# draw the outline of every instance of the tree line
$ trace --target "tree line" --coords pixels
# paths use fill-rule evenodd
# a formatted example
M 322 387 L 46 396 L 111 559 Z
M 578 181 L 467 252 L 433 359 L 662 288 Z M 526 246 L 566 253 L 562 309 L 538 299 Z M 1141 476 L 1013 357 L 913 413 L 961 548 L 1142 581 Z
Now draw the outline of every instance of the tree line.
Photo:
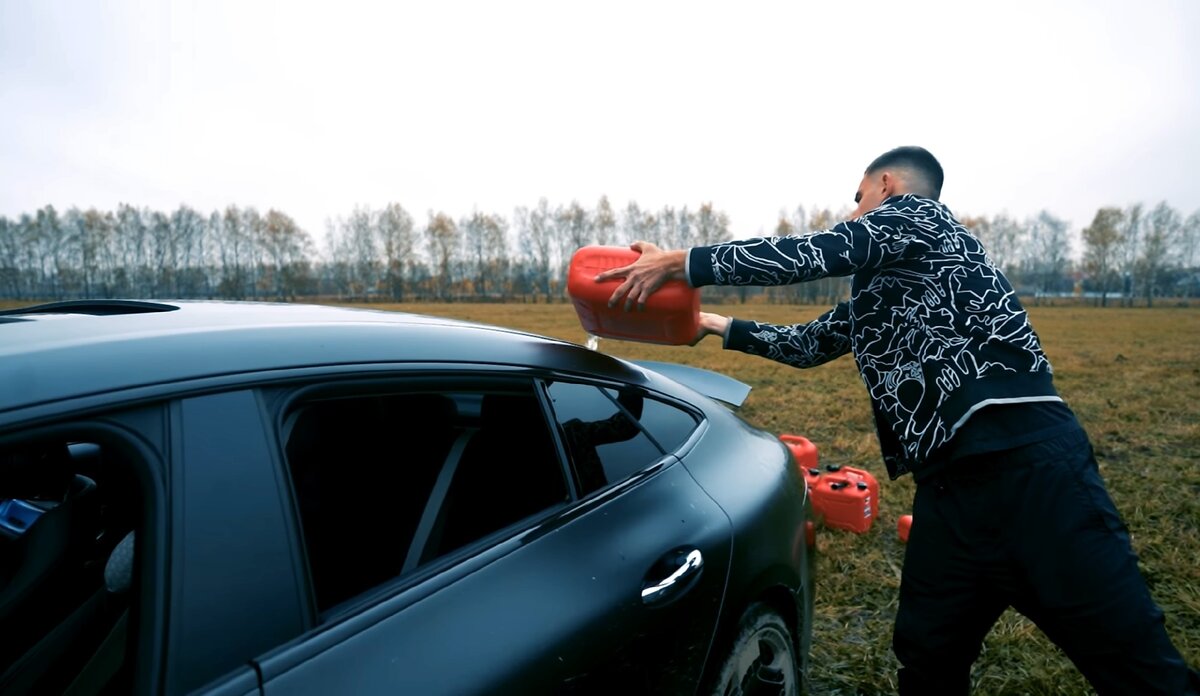
M 323 248 L 285 212 L 232 205 L 206 214 L 184 205 L 169 213 L 120 203 L 115 211 L 43 208 L 11 218 L 0 216 L 0 297 L 15 300 L 123 297 L 288 300 L 318 298 L 357 301 L 564 301 L 566 271 L 572 253 L 581 246 L 647 240 L 666 248 L 682 248 L 734 239 L 728 215 L 714 206 L 643 208 L 632 200 L 619 212 L 603 197 L 591 208 L 576 201 L 552 206 L 544 197 L 535 206 L 514 208 L 511 216 L 477 210 L 458 218 L 433 210 L 420 223 L 398 202 L 376 209 L 362 205 L 326 223 Z M 1092 297 L 1096 303 L 1151 304 L 1158 298 L 1200 295 L 1200 272 L 1196 258 L 1200 210 L 1186 217 L 1164 202 L 1154 206 L 1102 207 L 1079 237 L 1081 255 L 1075 256 L 1068 223 L 1045 210 L 1024 220 L 1006 215 L 963 218 L 1021 294 L 1042 298 L 1069 295 Z M 768 302 L 835 303 L 849 292 L 846 279 L 828 279 L 784 288 L 709 288 L 706 299 L 744 301 L 751 295 L 763 295 Z M 828 228 L 849 214 L 849 210 L 798 206 L 780 213 L 772 235 L 798 234 Z

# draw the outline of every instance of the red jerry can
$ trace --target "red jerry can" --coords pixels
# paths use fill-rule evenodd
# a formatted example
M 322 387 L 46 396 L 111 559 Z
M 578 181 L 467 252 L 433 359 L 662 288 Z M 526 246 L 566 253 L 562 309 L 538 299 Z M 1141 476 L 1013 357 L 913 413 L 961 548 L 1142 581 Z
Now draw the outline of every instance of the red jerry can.
M 622 282 L 619 278 L 597 283 L 594 278 L 600 272 L 632 264 L 641 254 L 627 247 L 591 245 L 580 248 L 572 257 L 568 271 L 567 290 L 583 328 L 594 336 L 660 344 L 683 345 L 692 343 L 699 330 L 700 291 L 681 280 L 669 280 L 649 297 L 643 310 L 634 309 L 625 311 L 623 304 L 610 308 L 607 301 Z
M 870 493 L 871 511 L 873 517 L 877 517 L 879 509 L 880 489 L 879 484 L 875 477 L 868 471 L 853 467 L 830 464 L 825 467 L 827 475 L 840 475 L 845 477 L 853 483 L 862 482 L 866 484 Z
M 817 484 L 811 488 L 813 507 L 824 519 L 826 526 L 861 533 L 869 531 L 875 517 L 873 499 L 869 486 L 865 481 L 857 480 L 838 474 L 826 474 L 821 476 Z
M 782 434 L 778 437 L 788 448 L 792 453 L 798 466 L 802 469 L 814 468 L 818 467 L 819 454 L 816 445 L 803 436 L 787 434 Z
M 810 490 L 815 484 L 821 475 L 821 471 L 818 467 L 819 454 L 816 445 L 803 436 L 787 434 L 782 434 L 778 437 L 789 449 Z
M 897 530 L 899 538 L 902 542 L 907 543 L 911 529 L 913 520 L 913 515 L 901 515 L 898 520 Z

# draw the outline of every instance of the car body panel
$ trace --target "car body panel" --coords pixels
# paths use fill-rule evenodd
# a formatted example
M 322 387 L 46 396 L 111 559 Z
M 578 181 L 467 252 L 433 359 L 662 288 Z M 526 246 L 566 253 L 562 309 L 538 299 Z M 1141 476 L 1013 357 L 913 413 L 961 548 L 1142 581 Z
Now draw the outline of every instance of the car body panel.
M 302 615 L 307 600 L 298 573 L 302 560 L 289 543 L 293 529 L 288 525 L 274 458 L 259 417 L 258 403 L 253 392 L 247 390 L 183 399 L 173 411 L 176 424 L 172 499 L 182 502 L 173 511 L 173 551 L 176 566 L 187 572 L 172 574 L 173 585 L 168 660 L 168 692 L 186 692 L 201 686 L 214 675 L 246 663 L 246 656 L 263 653 L 303 630 Z M 205 646 L 202 650 L 182 646 Z
M 710 398 L 724 402 L 736 408 L 741 406 L 751 391 L 751 386 L 722 374 L 696 367 L 672 363 L 640 360 L 632 362 L 641 367 L 647 368 L 688 387 Z
M 714 629 L 721 603 L 730 546 L 730 520 L 677 464 L 666 464 L 660 471 L 595 505 L 586 513 L 544 531 L 491 563 L 443 585 L 434 593 L 404 606 L 403 595 L 363 612 L 380 616 L 378 622 L 331 646 L 318 635 L 261 662 L 266 693 L 309 694 L 395 690 L 424 694 L 515 693 L 592 693 L 622 689 L 629 693 L 681 693 L 699 680 L 706 651 L 695 651 L 683 637 L 708 634 Z M 647 574 L 663 554 L 680 547 L 701 549 L 706 563 L 697 584 L 668 605 L 649 607 L 639 597 Z
M 485 362 L 567 368 L 624 380 L 638 380 L 643 373 L 614 358 L 563 342 L 504 329 L 416 315 L 323 307 L 280 305 L 252 305 L 244 311 L 229 303 L 180 303 L 181 311 L 123 316 L 77 316 L 74 323 L 59 317 L 4 326 L 4 342 L 0 344 L 0 382 L 8 387 L 0 392 L 0 411 L 145 385 L 180 382 L 215 376 L 335 363 L 438 362 Z M 481 330 L 488 344 L 486 353 L 479 348 Z

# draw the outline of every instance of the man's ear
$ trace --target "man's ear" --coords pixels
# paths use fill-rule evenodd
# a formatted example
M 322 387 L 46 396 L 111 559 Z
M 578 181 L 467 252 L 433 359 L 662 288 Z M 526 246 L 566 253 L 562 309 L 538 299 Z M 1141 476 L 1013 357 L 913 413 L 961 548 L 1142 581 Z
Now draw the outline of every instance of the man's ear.
M 881 176 L 882 198 L 884 200 L 893 195 L 895 192 L 897 181 L 896 176 L 889 171 L 884 171 Z

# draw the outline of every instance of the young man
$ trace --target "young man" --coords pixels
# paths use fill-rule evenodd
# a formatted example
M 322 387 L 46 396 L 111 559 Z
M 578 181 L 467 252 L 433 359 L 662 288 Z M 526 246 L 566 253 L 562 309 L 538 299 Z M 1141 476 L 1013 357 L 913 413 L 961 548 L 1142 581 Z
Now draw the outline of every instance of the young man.
M 724 346 L 805 369 L 853 352 L 870 397 L 884 460 L 891 478 L 912 472 L 917 483 L 913 527 L 906 551 L 893 646 L 901 665 L 899 686 L 902 694 L 966 693 L 983 638 L 1007 606 L 1012 606 L 1033 620 L 1064 651 L 1099 692 L 1119 694 L 1200 693 L 1200 677 L 1186 666 L 1164 630 L 1162 613 L 1150 598 L 1124 527 L 1100 478 L 1087 436 L 1053 386 L 1050 365 L 1012 287 L 976 239 L 939 201 L 944 172 L 935 158 L 921 147 L 901 147 L 879 156 L 866 170 L 855 197 L 858 207 L 850 220 L 809 235 L 760 238 L 670 252 L 640 241 L 632 246 L 643 253 L 635 264 L 603 273 L 596 279 L 623 278 L 609 305 L 639 306 L 668 279 L 684 279 L 692 285 L 783 285 L 831 276 L 852 276 L 851 298 L 807 324 L 780 326 L 703 313 L 697 341 L 712 333 L 724 337 Z

